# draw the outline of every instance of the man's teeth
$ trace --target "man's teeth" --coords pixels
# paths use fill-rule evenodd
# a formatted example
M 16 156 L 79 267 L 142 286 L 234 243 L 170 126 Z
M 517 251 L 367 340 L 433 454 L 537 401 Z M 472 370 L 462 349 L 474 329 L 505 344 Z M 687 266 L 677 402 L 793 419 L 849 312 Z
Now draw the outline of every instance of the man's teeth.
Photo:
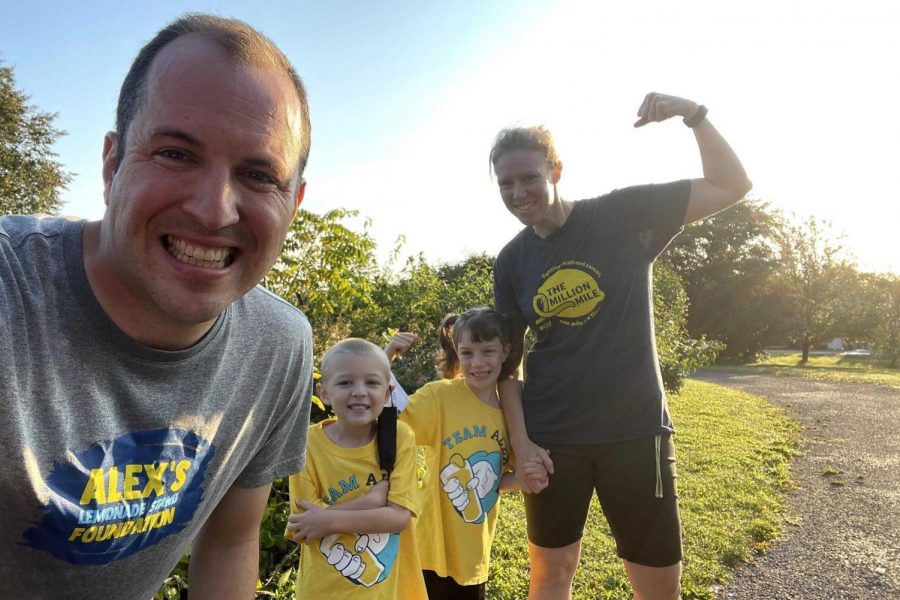
M 213 269 L 224 268 L 230 261 L 233 250 L 229 248 L 212 248 L 197 246 L 189 243 L 179 238 L 167 236 L 167 247 L 170 253 L 178 260 L 184 263 L 203 268 L 209 268 Z

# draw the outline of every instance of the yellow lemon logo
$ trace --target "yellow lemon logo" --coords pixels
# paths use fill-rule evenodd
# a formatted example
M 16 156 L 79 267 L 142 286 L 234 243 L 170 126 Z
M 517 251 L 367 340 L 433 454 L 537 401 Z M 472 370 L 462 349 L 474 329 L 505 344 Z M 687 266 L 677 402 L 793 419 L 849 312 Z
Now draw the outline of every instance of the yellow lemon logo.
M 593 277 L 584 271 L 576 269 L 561 269 L 552 274 L 541 286 L 533 299 L 533 308 L 539 317 L 535 323 L 539 323 L 551 317 L 576 318 L 586 316 L 604 299 L 605 295 Z

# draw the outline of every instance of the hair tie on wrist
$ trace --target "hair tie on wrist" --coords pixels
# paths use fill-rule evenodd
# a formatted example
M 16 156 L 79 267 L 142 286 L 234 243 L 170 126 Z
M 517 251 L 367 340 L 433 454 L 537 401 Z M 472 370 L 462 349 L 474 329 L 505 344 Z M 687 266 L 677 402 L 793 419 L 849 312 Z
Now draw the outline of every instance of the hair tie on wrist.
M 688 118 L 688 117 L 683 118 L 683 122 L 688 128 L 693 128 L 699 125 L 706 117 L 708 110 L 704 105 L 699 105 L 697 110 L 694 115 Z

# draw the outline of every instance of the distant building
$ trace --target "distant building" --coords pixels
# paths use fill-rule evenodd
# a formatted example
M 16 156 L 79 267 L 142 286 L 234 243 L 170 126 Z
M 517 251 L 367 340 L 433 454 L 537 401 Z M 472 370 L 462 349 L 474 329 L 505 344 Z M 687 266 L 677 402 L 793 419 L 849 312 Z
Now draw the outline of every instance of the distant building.
M 842 338 L 838 337 L 829 342 L 826 347 L 828 350 L 837 351 L 842 351 L 846 348 L 844 342 Z

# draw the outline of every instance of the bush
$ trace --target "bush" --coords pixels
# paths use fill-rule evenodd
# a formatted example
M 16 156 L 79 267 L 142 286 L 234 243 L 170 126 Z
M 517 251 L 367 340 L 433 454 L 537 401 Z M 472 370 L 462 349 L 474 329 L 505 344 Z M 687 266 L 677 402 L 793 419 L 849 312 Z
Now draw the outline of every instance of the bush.
M 700 367 L 710 364 L 715 361 L 717 353 L 724 348 L 724 344 L 714 340 L 707 340 L 704 335 L 697 339 L 691 339 L 686 327 L 689 305 L 687 295 L 680 279 L 668 262 L 661 260 L 655 264 L 653 281 L 654 289 L 654 315 L 657 350 L 664 384 L 667 390 L 675 392 L 681 389 L 685 377 Z

